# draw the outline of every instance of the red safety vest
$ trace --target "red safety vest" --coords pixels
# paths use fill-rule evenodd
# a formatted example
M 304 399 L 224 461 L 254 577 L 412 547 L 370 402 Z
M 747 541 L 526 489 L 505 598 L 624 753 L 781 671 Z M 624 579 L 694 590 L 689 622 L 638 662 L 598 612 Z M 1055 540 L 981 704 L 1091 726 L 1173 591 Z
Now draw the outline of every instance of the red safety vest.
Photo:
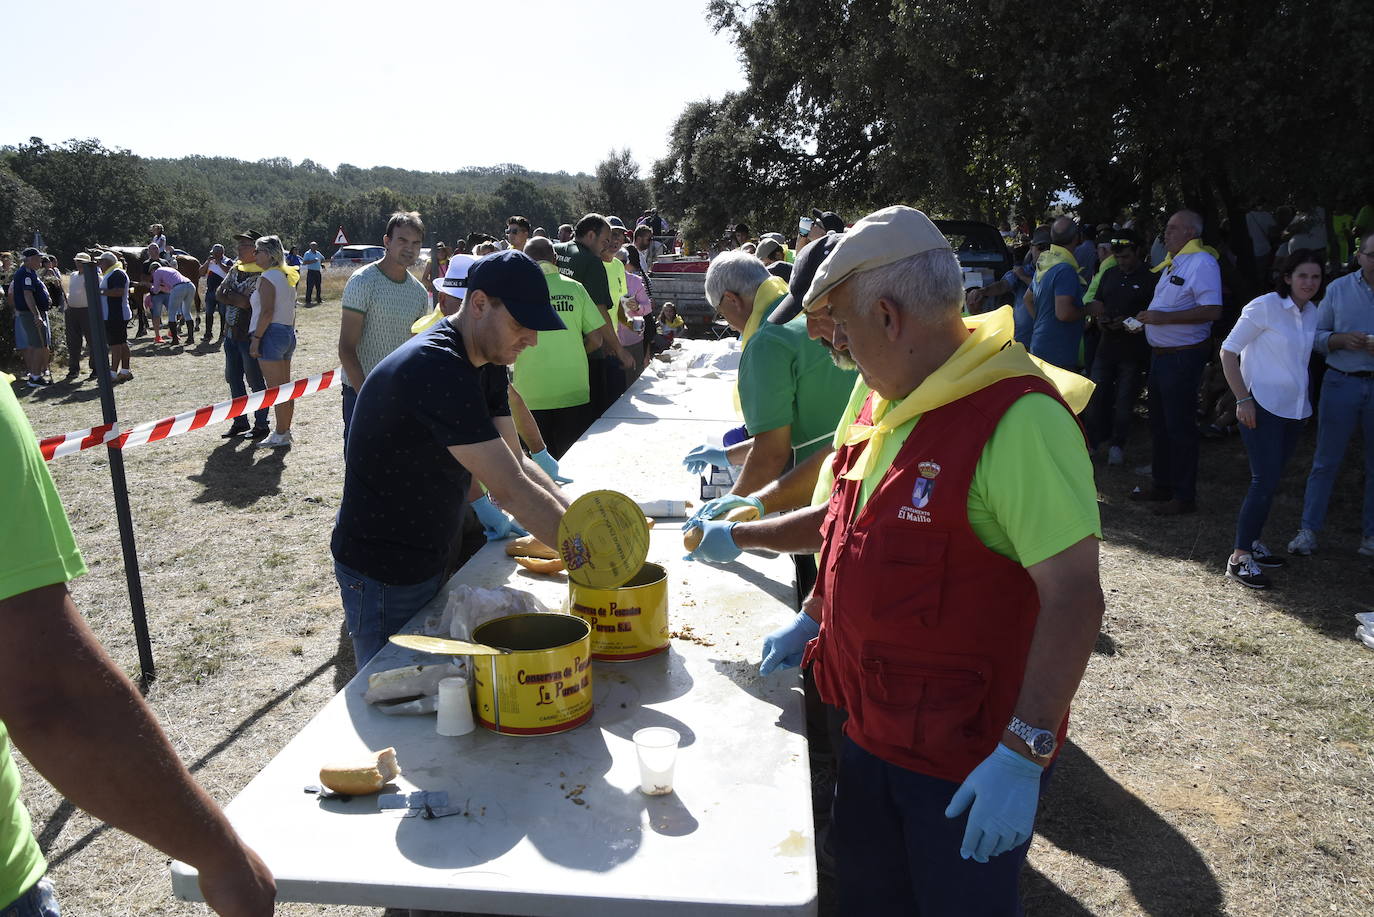
M 970 483 L 986 443 L 1010 405 L 1027 393 L 1042 392 L 1063 403 L 1053 386 L 1035 376 L 1009 378 L 924 414 L 856 519 L 861 483 L 840 477 L 855 461 L 858 447 L 841 447 L 833 460 L 836 482 L 822 530 L 823 546 L 816 589 L 823 602 L 820 632 L 805 654 L 822 699 L 849 712 L 845 733 L 861 747 L 891 764 L 959 783 L 996 747 L 1013 714 L 1039 609 L 1037 588 L 1023 566 L 987 548 L 972 530 L 966 513 Z M 871 394 L 857 419 L 871 424 Z M 1067 730 L 1067 715 L 1057 731 L 1061 747 Z

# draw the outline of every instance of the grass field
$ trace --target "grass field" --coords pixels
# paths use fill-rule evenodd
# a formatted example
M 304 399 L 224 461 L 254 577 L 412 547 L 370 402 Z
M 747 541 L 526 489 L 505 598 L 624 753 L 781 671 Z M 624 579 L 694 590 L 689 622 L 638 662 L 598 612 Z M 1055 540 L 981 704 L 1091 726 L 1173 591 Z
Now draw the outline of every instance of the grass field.
M 1237 439 L 1205 444 L 1199 515 L 1162 520 L 1124 498 L 1138 479 L 1128 468 L 1149 460 L 1143 425 L 1129 447 L 1127 468 L 1099 468 L 1107 619 L 1075 708 L 1071 737 L 1044 804 L 1024 886 L 1030 915 L 1238 915 L 1374 914 L 1374 829 L 1367 800 L 1374 773 L 1374 655 L 1353 640 L 1354 612 L 1368 607 L 1372 565 L 1357 555 L 1361 482 L 1358 446 L 1349 454 L 1320 553 L 1273 575 L 1281 588 L 1262 595 L 1228 582 L 1220 575 L 1249 471 Z M 125 453 L 158 678 L 148 698 L 180 753 L 217 800 L 230 800 L 353 674 L 328 548 L 328 537 L 343 485 L 338 394 L 328 391 L 297 402 L 294 448 L 284 453 L 219 438 L 220 426 Z M 78 915 L 183 915 L 206 910 L 171 899 L 166 857 L 72 809 L 23 762 L 26 800 L 67 914 Z M 52 462 L 53 473 L 90 572 L 72 585 L 76 601 L 116 660 L 134 675 L 137 666 L 105 454 L 92 450 Z M 227 398 L 218 346 L 152 349 L 144 338 L 134 343 L 133 382 L 118 387 L 119 415 L 130 422 L 157 418 Z M 20 396 L 40 436 L 85 428 L 101 419 L 95 385 L 84 381 Z M 295 378 L 334 367 L 342 273 L 327 275 L 324 305 L 299 310 Z M 1266 540 L 1278 548 L 1294 533 L 1313 437 L 1309 428 L 1275 504 Z M 277 912 L 290 915 L 380 915 L 379 909 L 282 904 Z

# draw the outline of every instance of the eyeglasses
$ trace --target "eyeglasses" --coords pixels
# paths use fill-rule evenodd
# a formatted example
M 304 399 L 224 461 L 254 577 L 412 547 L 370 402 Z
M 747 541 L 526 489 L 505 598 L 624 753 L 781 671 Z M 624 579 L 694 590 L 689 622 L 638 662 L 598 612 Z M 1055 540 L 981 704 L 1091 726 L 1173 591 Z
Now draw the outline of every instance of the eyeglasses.
M 515 228 L 508 228 L 503 235 L 510 236 L 516 235 L 523 230 Z
M 1363 250 L 1359 252 L 1360 255 L 1371 258 L 1374 258 L 1374 251 L 1363 251 Z

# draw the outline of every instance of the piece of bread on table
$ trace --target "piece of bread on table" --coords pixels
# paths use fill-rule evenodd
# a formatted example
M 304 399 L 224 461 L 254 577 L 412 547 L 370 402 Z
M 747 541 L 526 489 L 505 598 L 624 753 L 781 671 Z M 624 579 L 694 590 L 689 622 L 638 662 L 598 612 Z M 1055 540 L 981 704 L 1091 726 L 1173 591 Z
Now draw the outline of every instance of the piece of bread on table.
M 355 761 L 332 763 L 321 767 L 319 775 L 321 783 L 330 790 L 347 795 L 365 795 L 377 792 L 402 772 L 397 761 L 394 746 L 377 751 L 371 758 L 361 758 Z
M 553 560 L 560 559 L 560 555 L 553 549 L 545 545 L 532 535 L 527 535 L 508 540 L 505 547 L 506 554 L 513 557 L 532 557 Z
M 515 560 L 517 564 L 534 573 L 547 574 L 553 574 L 565 571 L 564 562 L 560 559 L 549 559 L 526 556 L 515 556 Z

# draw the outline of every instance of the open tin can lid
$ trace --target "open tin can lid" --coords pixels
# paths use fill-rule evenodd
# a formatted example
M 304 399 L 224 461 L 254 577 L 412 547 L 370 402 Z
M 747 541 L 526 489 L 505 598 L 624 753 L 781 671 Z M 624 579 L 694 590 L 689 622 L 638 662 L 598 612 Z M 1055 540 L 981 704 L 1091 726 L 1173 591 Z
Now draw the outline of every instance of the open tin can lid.
M 618 588 L 638 573 L 647 558 L 649 543 L 649 528 L 637 503 L 624 494 L 606 489 L 587 493 L 576 499 L 566 511 L 560 524 L 558 549 L 570 579 L 582 586 L 603 589 Z

